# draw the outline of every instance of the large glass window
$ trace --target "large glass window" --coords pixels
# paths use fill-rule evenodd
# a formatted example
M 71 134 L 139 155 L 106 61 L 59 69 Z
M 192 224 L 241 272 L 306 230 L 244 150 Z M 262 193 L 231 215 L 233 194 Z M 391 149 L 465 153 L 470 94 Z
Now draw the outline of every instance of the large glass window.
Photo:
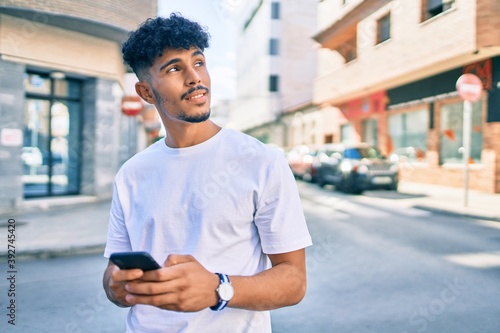
M 24 193 L 25 197 L 44 196 L 68 194 L 76 194 L 79 190 L 79 167 L 80 161 L 79 146 L 80 124 L 80 94 L 81 84 L 78 80 L 52 79 L 47 75 L 32 73 L 27 73 L 24 80 L 26 93 L 24 130 L 24 145 L 22 153 Z
M 425 159 L 427 143 L 427 130 L 429 121 L 428 110 L 426 109 L 422 109 L 414 111 L 391 115 L 388 118 L 389 131 L 392 147 L 392 152 L 395 156 L 400 155 L 409 161 L 414 162 L 423 162 Z
M 440 163 L 444 164 L 463 163 L 463 102 L 456 103 L 445 104 L 441 106 L 440 115 L 441 122 L 440 131 Z M 477 163 L 481 163 L 481 153 L 483 144 L 482 123 L 482 101 L 473 104 L 471 119 L 471 135 L 470 162 Z

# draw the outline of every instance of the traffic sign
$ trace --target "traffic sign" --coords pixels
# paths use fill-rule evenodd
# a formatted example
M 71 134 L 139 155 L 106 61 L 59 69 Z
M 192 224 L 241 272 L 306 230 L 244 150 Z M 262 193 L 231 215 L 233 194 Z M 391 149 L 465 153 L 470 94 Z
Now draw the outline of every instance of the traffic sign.
M 460 97 L 465 100 L 472 102 L 476 102 L 480 99 L 483 88 L 482 81 L 476 75 L 469 73 L 460 76 L 456 83 L 456 87 Z
M 125 115 L 130 116 L 135 116 L 139 114 L 140 114 L 143 109 L 143 104 L 141 98 L 138 96 L 124 96 L 122 99 L 122 111 Z

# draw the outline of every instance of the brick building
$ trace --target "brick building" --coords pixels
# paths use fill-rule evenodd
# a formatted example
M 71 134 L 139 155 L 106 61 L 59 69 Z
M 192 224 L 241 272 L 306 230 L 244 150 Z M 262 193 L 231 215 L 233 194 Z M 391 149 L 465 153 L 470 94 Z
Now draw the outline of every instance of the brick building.
M 60 195 L 78 194 L 106 197 L 111 194 L 114 175 L 122 162 L 137 150 L 137 120 L 121 114 L 121 99 L 124 94 L 126 70 L 122 61 L 120 45 L 130 30 L 135 28 L 148 17 L 156 16 L 157 8 L 156 0 L 126 0 L 122 1 L 94 0 L 75 1 L 71 0 L 37 1 L 0 0 L 0 132 L 0 210 L 7 210 L 21 206 L 24 198 Z
M 473 105 L 469 185 L 472 189 L 500 194 L 500 2 L 495 0 L 324 0 L 318 4 L 319 31 L 313 38 L 320 44 L 318 68 L 319 72 L 314 84 L 314 102 L 320 109 L 335 114 L 335 120 L 331 122 L 332 142 L 365 141 L 378 145 L 384 153 L 400 152 L 400 157 L 407 161 L 400 166 L 402 179 L 459 187 L 463 185 L 464 164 L 462 160 L 463 118 L 463 103 L 456 91 L 456 81 L 463 73 L 473 73 L 481 78 L 483 85 L 482 98 Z

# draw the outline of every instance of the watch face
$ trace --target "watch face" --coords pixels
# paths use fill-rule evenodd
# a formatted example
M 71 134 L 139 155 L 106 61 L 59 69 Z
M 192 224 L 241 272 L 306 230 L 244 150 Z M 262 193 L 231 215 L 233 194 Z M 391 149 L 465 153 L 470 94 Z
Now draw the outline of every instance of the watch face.
M 233 296 L 234 294 L 234 290 L 231 284 L 227 283 L 222 283 L 219 285 L 218 292 L 219 296 L 221 300 L 225 301 L 229 301 Z

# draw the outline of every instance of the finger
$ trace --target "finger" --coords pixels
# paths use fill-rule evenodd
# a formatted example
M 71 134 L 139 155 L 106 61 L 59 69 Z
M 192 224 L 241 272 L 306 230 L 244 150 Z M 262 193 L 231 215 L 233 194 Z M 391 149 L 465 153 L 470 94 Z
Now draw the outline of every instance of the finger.
M 153 295 L 144 295 L 128 294 L 125 298 L 126 302 L 133 305 L 140 304 L 150 305 L 169 310 L 179 311 L 178 294 L 166 293 L 167 294 Z
M 168 267 L 173 266 L 178 264 L 183 263 L 194 261 L 196 261 L 193 256 L 189 255 L 170 254 L 164 263 L 164 267 Z
M 115 281 L 130 281 L 134 280 L 139 279 L 144 275 L 143 271 L 139 269 L 135 269 L 127 270 L 117 269 L 112 272 L 112 279 Z
M 139 281 L 130 282 L 125 285 L 125 290 L 131 294 L 142 295 L 157 295 L 176 292 L 181 290 L 181 280 L 173 280 L 165 282 L 157 283 L 159 282 L 143 282 L 141 280 Z

